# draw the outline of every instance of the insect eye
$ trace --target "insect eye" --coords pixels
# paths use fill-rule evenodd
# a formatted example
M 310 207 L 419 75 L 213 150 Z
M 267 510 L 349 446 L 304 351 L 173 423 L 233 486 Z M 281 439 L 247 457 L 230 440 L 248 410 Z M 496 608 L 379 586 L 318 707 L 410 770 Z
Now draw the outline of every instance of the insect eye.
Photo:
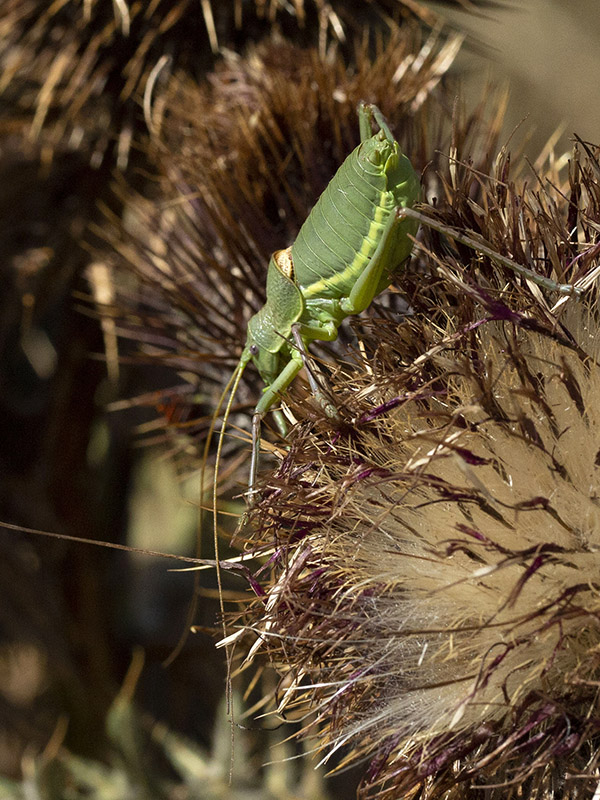
M 251 355 L 254 356 L 258 354 L 259 350 L 258 346 L 256 344 L 252 344 L 249 349 Z

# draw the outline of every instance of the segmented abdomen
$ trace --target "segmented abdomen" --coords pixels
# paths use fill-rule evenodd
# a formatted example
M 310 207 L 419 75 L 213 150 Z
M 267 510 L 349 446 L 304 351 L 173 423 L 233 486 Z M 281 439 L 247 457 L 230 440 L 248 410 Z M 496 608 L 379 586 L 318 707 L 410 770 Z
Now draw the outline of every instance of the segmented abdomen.
M 393 196 L 388 190 L 387 176 L 382 169 L 360 158 L 360 144 L 345 160 L 321 196 L 301 228 L 292 247 L 292 256 L 295 282 L 304 289 L 322 281 L 319 296 L 339 297 L 347 295 L 355 280 L 372 256 L 388 216 L 395 203 Z

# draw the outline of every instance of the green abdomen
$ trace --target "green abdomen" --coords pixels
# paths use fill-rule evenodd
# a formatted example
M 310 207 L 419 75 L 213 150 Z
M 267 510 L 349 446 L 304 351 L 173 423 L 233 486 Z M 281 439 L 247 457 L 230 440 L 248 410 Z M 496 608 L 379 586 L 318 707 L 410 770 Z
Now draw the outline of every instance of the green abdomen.
M 346 159 L 326 188 L 303 225 L 292 247 L 294 278 L 307 300 L 311 297 L 337 298 L 346 297 L 357 279 L 372 257 L 390 213 L 399 205 L 412 205 L 417 196 L 418 182 L 408 159 L 400 154 L 400 165 L 388 171 L 361 158 L 360 144 Z M 389 264 L 391 273 L 409 254 L 413 243 L 406 236 L 406 220 L 398 225 L 390 243 Z M 387 275 L 381 289 L 390 281 Z M 411 220 L 409 228 L 415 227 Z

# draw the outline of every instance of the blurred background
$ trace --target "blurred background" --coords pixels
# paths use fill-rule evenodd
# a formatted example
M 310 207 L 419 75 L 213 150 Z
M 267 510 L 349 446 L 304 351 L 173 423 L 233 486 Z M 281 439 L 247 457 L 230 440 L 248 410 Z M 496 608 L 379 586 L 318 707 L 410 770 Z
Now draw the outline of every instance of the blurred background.
M 526 151 L 530 158 L 535 158 L 544 144 L 558 132 L 557 150 L 567 150 L 574 132 L 582 138 L 595 143 L 600 122 L 597 85 L 594 78 L 598 70 L 598 44 L 600 33 L 600 19 L 592 2 L 585 0 L 563 3 L 553 0 L 529 0 L 525 3 L 514 2 L 500 3 L 483 13 L 466 15 L 451 9 L 446 9 L 447 16 L 471 34 L 478 47 L 463 49 L 456 66 L 466 77 L 465 91 L 471 102 L 481 96 L 481 90 L 490 75 L 494 81 L 510 85 L 510 101 L 506 115 L 505 130 L 508 135 L 519 123 L 531 137 Z
M 145 9 L 112 0 L 66 0 L 54 3 L 0 1 L 0 228 L 3 290 L 0 300 L 0 520 L 13 526 L 182 555 L 195 554 L 199 497 L 197 431 L 191 411 L 199 398 L 178 402 L 172 361 L 138 357 L 141 323 L 98 314 L 98 306 L 114 303 L 110 248 L 119 246 L 107 231 L 126 217 L 125 230 L 135 230 L 135 215 L 124 213 L 123 191 L 151 195 L 161 151 L 147 142 L 161 82 L 176 73 L 201 84 L 221 58 L 220 47 L 236 53 L 274 33 L 295 44 L 324 50 L 336 43 L 342 53 L 352 37 L 416 19 L 426 35 L 447 19 L 452 29 L 468 36 L 450 71 L 450 93 L 468 108 L 477 105 L 488 82 L 511 88 L 501 144 L 518 124 L 527 135 L 525 154 L 534 161 L 549 140 L 559 153 L 568 148 L 572 133 L 597 143 L 600 91 L 598 79 L 600 24 L 594 0 L 531 0 L 527 3 L 371 3 L 333 4 L 272 4 L 276 12 L 270 19 L 258 3 L 198 3 L 158 0 Z M 288 731 L 265 732 L 249 720 L 237 729 L 233 779 L 230 783 L 230 737 L 224 707 L 225 665 L 214 644 L 220 636 L 216 580 L 211 571 L 201 573 L 195 627 L 176 659 L 165 665 L 185 628 L 195 575 L 169 570 L 175 561 L 38 536 L 10 527 L 0 530 L 0 768 L 2 796 L 81 797 L 205 797 L 257 791 L 257 797 L 353 797 L 356 775 L 343 775 L 323 784 L 308 761 L 281 762 L 297 748 L 280 744 Z M 233 581 L 226 586 L 234 600 L 245 584 Z M 271 759 L 281 766 L 261 767 Z

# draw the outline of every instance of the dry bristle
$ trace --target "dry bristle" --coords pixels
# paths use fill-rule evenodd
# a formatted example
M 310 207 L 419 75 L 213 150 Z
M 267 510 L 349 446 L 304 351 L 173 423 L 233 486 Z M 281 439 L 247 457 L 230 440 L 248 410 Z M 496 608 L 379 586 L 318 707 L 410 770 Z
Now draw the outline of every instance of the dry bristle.
M 277 26 L 290 38 L 320 47 L 323 56 L 331 42 L 339 44 L 373 24 L 373 30 L 387 31 L 391 20 L 419 18 L 428 25 L 439 25 L 441 16 L 426 9 L 418 0 L 355 0 L 349 9 L 347 0 L 324 3 L 314 0 L 261 2 L 224 1 L 158 0 L 148 3 L 126 0 L 65 0 L 49 3 L 38 0 L 5 0 L 0 11 L 0 60 L 3 68 L 0 80 L 0 100 L 5 124 L 22 129 L 30 140 L 41 139 L 46 152 L 77 150 L 88 155 L 93 165 L 98 166 L 108 151 L 123 169 L 131 154 L 131 145 L 142 125 L 141 98 L 152 96 L 175 69 L 197 76 L 211 68 L 222 49 L 239 50 L 248 42 L 261 40 Z
M 316 710 L 324 758 L 337 751 L 348 761 L 366 759 L 363 795 L 393 800 L 400 797 L 463 798 L 487 786 L 485 798 L 590 798 L 598 781 L 600 610 L 598 575 L 600 544 L 600 334 L 595 291 L 582 302 L 570 298 L 552 311 L 552 295 L 460 247 L 461 264 L 451 253 L 451 242 L 424 232 L 428 250 L 421 253 L 421 266 L 436 275 L 421 278 L 412 317 L 402 324 L 381 322 L 362 333 L 367 361 L 339 370 L 330 387 L 344 418 L 333 434 L 324 418 L 317 432 L 306 423 L 298 428 L 292 449 L 268 484 L 252 548 L 277 546 L 271 581 L 246 618 L 245 631 L 255 633 L 282 675 L 278 710 L 299 715 Z M 598 182 L 597 152 L 589 147 L 587 158 L 574 157 L 566 187 L 537 184 L 534 191 L 511 183 L 505 160 L 497 161 L 502 178 L 483 179 L 464 167 L 439 179 L 447 194 L 435 212 L 439 220 L 486 237 L 500 254 L 535 263 L 536 271 L 587 285 L 597 264 Z
M 138 100 L 156 64 L 167 48 L 172 54 L 169 64 L 187 65 L 193 42 L 181 32 L 186 29 L 182 20 L 189 11 L 189 0 L 160 0 L 151 4 L 106 0 L 66 0 L 56 3 L 10 1 L 3 3 L 0 15 L 0 31 L 3 35 L 0 53 L 4 67 L 0 84 L 3 104 L 12 118 L 20 122 L 29 140 L 41 138 L 45 150 L 87 151 L 94 167 L 100 164 L 106 151 L 116 149 L 120 167 L 126 163 L 136 121 Z

